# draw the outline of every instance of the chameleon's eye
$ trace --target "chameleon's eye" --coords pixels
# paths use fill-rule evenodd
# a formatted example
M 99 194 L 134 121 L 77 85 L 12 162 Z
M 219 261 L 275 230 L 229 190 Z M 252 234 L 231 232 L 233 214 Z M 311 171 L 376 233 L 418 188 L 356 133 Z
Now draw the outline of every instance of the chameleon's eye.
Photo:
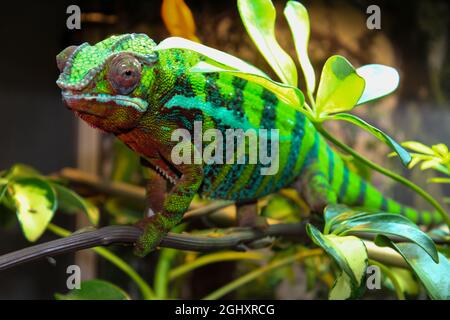
M 57 66 L 60 72 L 63 72 L 67 62 L 77 48 L 77 46 L 69 46 L 57 55 L 56 59 L 57 63 Z
M 129 54 L 124 54 L 122 55 L 117 55 L 111 60 L 109 68 L 107 77 L 116 92 L 120 94 L 125 95 L 131 93 L 135 89 L 139 82 L 141 78 L 141 73 L 142 67 L 140 62 L 133 56 Z

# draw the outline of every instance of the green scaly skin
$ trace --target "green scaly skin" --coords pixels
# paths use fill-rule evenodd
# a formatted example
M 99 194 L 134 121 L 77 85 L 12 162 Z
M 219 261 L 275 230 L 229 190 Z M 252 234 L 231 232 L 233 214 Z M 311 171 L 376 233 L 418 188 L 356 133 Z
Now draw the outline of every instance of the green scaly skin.
M 144 34 L 128 34 L 109 38 L 92 46 L 86 44 L 78 47 L 69 47 L 58 55 L 57 60 L 61 73 L 57 83 L 62 90 L 63 99 L 67 106 L 92 126 L 114 134 L 142 157 L 144 165 L 152 169 L 147 187 L 148 197 L 146 217 L 138 224 L 145 232 L 136 245 L 136 254 L 145 255 L 156 247 L 164 235 L 181 220 L 196 193 L 211 199 L 229 199 L 241 203 L 247 203 L 285 187 L 292 186 L 298 190 L 313 211 L 321 213 L 325 205 L 337 203 L 403 214 L 417 223 L 436 224 L 441 222 L 440 216 L 430 212 L 418 212 L 387 198 L 349 169 L 338 154 L 334 152 L 305 116 L 280 100 L 270 91 L 255 83 L 224 73 L 191 73 L 190 68 L 206 58 L 193 51 L 178 49 L 154 50 L 156 44 Z M 178 142 L 170 141 L 173 130 L 183 128 L 192 133 L 194 121 L 203 121 L 203 131 L 216 128 L 225 134 L 225 129 L 279 129 L 279 169 L 275 175 L 261 175 L 261 164 L 198 164 L 176 164 L 171 161 L 171 152 Z

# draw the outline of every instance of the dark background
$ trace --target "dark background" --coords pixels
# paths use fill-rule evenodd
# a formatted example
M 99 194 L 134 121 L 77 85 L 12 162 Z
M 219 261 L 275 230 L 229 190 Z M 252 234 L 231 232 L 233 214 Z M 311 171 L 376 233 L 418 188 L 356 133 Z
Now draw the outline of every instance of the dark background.
M 76 118 L 62 106 L 59 90 L 55 84 L 58 74 L 54 57 L 68 45 L 100 39 L 112 33 L 137 32 L 146 32 L 158 41 L 168 35 L 159 16 L 161 1 L 10 1 L 0 6 L 0 72 L 0 171 L 16 163 L 26 163 L 47 174 L 76 164 Z M 434 36 L 441 32 L 449 32 L 449 9 L 447 1 L 398 1 L 376 1 L 382 8 L 383 30 L 394 46 L 397 60 L 404 75 L 395 110 L 391 114 L 395 126 L 384 129 L 393 135 L 422 141 L 429 144 L 440 142 L 449 143 L 449 108 L 450 66 L 448 49 L 441 76 L 441 90 L 446 97 L 442 100 L 432 92 L 429 74 L 429 48 Z M 198 34 L 204 43 L 232 53 L 239 52 L 240 46 L 250 46 L 253 57 L 240 56 L 267 67 L 251 45 L 240 23 L 235 6 L 235 1 L 214 1 L 198 0 L 187 2 L 193 11 L 199 28 Z M 0 273 L 0 299 L 30 299 L 37 298 L 52 299 L 54 292 L 65 292 L 66 267 L 72 262 L 73 256 L 68 255 L 57 258 L 55 266 L 44 260 Z M 83 12 L 100 12 L 118 17 L 114 24 L 101 24 L 83 23 L 81 31 L 71 31 L 66 29 L 66 7 L 71 4 L 79 4 Z M 0 254 L 28 246 L 17 226 L 11 229 L 0 230 Z M 221 37 L 217 23 L 224 17 L 232 17 L 232 26 L 225 38 Z M 348 5 L 363 12 L 372 1 L 344 1 Z M 73 227 L 73 219 L 58 214 L 56 222 L 68 228 Z M 335 1 L 323 1 L 323 6 L 335 6 Z M 359 51 L 367 50 L 362 42 Z M 51 236 L 44 236 L 41 241 L 49 240 Z M 383 128 L 383 118 L 378 120 Z M 367 153 L 377 153 L 369 148 Z M 322 21 L 311 21 L 313 25 Z M 311 1 L 304 1 L 307 7 Z M 398 195 L 404 192 L 394 190 Z

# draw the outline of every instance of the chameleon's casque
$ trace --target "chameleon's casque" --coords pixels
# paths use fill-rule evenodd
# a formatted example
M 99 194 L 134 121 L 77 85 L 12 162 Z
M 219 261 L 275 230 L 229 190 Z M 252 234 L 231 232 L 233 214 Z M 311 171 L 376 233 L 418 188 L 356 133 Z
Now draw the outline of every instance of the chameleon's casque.
M 142 157 L 144 164 L 153 170 L 147 186 L 148 198 L 147 216 L 138 224 L 145 231 L 137 246 L 137 252 L 143 256 L 158 244 L 164 234 L 179 222 L 196 193 L 209 198 L 235 200 L 238 206 L 250 203 L 260 197 L 289 186 L 294 187 L 303 197 L 313 211 L 321 212 L 326 204 L 337 203 L 404 214 L 414 221 L 427 224 L 440 222 L 440 215 L 428 212 L 419 213 L 385 197 L 372 186 L 350 170 L 337 153 L 333 151 L 304 115 L 278 99 L 275 94 L 260 85 L 226 73 L 207 73 L 189 72 L 192 67 L 206 58 L 198 53 L 183 49 L 154 50 L 156 44 L 144 34 L 127 34 L 111 37 L 92 46 L 84 44 L 67 48 L 57 56 L 57 64 L 61 74 L 57 82 L 66 105 L 85 121 L 98 128 L 114 134 Z M 228 129 L 279 129 L 279 171 L 274 175 L 261 175 L 260 164 L 184 164 L 174 164 L 171 160 L 171 152 L 177 142 L 171 141 L 172 131 L 182 128 L 192 132 L 194 121 L 203 121 L 203 130 L 216 129 L 224 133 Z

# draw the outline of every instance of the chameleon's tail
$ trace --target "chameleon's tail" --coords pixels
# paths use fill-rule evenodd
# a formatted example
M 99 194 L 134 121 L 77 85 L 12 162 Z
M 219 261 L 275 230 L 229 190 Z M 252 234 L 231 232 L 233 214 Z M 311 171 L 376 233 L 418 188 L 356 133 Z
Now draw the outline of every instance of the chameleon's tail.
M 442 216 L 436 211 L 419 211 L 401 204 L 392 199 L 386 197 L 372 185 L 364 180 L 359 176 L 351 171 L 341 158 L 336 154 L 334 154 L 334 171 L 329 178 L 333 189 L 336 193 L 338 198 L 338 202 L 351 206 L 386 211 L 386 212 L 402 214 L 417 224 L 424 225 L 429 227 L 443 223 Z

